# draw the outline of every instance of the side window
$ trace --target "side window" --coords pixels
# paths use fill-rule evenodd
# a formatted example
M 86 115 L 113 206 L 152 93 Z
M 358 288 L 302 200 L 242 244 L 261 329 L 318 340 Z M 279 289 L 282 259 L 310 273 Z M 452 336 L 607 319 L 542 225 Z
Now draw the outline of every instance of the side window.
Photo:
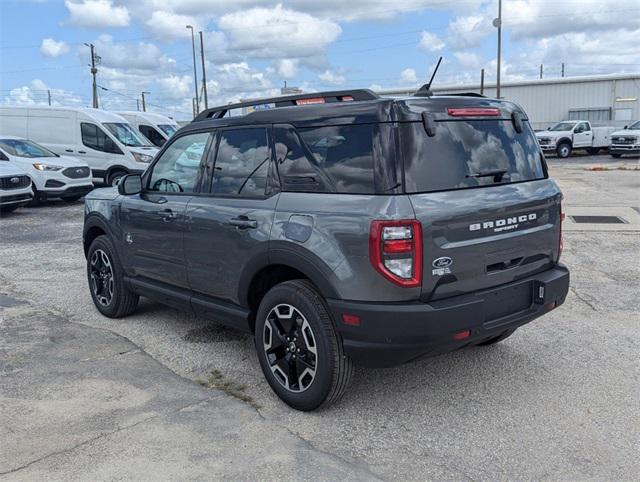
M 576 126 L 576 132 L 586 132 L 590 131 L 589 124 L 584 122 L 580 123 Z
M 263 197 L 265 193 L 270 156 L 267 133 L 266 128 L 246 128 L 248 129 L 226 130 L 221 132 L 215 163 L 211 192 L 221 194 L 242 197 Z
M 200 164 L 210 133 L 198 133 L 183 136 L 175 140 L 164 152 L 154 166 L 150 178 L 148 190 L 162 192 L 193 192 L 197 179 Z
M 374 156 L 374 124 L 359 125 L 331 126 L 297 129 L 297 135 L 295 130 L 278 129 L 276 137 L 276 151 L 278 155 L 278 167 L 283 190 L 292 191 L 333 192 L 355 194 L 370 194 L 376 192 Z
M 296 131 L 292 128 L 280 127 L 274 129 L 275 137 L 276 164 L 278 168 L 282 190 L 293 192 L 332 192 L 330 183 L 315 161 L 311 152 L 303 147 L 303 144 Z
M 146 125 L 140 125 L 139 130 L 144 136 L 146 138 L 155 146 L 160 147 L 165 143 L 165 139 L 157 130 L 150 126 Z
M 105 152 L 111 153 L 124 154 L 120 150 L 103 130 L 96 125 L 91 123 L 81 123 L 81 136 L 83 145 L 95 150 Z

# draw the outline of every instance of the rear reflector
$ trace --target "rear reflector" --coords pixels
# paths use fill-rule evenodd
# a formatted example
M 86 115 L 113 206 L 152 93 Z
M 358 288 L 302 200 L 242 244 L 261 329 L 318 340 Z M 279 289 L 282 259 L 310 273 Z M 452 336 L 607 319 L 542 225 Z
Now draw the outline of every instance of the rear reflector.
M 357 315 L 349 314 L 342 314 L 342 320 L 345 325 L 354 326 L 360 326 L 361 322 L 361 318 Z
M 299 99 L 295 101 L 297 106 L 298 105 L 319 104 L 321 104 L 325 103 L 325 99 L 321 97 L 317 98 L 315 98 Z
M 457 341 L 465 339 L 469 337 L 471 333 L 470 330 L 464 330 L 453 335 L 453 339 Z
M 447 112 L 449 116 L 460 117 L 485 116 L 499 116 L 501 111 L 497 108 L 473 108 L 469 107 L 467 108 L 448 108 Z

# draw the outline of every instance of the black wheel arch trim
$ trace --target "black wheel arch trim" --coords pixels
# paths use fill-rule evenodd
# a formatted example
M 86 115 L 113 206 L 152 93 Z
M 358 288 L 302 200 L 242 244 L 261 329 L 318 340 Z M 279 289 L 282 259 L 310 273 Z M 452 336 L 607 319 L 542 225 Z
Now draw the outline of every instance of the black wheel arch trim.
M 88 232 L 93 228 L 98 228 L 105 232 L 105 233 L 111 240 L 115 248 L 118 249 L 117 237 L 106 219 L 99 213 L 95 212 L 89 214 L 85 219 L 83 230 L 83 245 L 85 256 L 86 257 L 89 247 L 86 243 L 86 237 Z
M 569 144 L 572 148 L 572 141 L 570 138 L 564 137 L 555 142 L 558 147 L 561 144 Z

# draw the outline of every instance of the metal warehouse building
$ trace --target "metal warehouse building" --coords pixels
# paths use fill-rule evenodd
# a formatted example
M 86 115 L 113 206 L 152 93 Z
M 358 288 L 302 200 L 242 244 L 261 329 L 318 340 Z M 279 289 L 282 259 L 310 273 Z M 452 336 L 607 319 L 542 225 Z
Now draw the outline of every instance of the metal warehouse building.
M 622 127 L 631 121 L 640 119 L 640 74 L 609 75 L 574 77 L 507 82 L 501 83 L 501 97 L 515 102 L 521 105 L 529 115 L 532 126 L 536 129 L 544 129 L 558 121 L 568 119 L 582 119 L 591 121 L 595 125 L 610 125 Z M 468 92 L 480 93 L 480 84 L 437 85 L 437 76 L 432 89 L 436 94 L 452 94 Z M 380 95 L 411 95 L 416 89 L 379 91 Z M 484 84 L 484 95 L 491 97 L 496 96 L 496 84 Z

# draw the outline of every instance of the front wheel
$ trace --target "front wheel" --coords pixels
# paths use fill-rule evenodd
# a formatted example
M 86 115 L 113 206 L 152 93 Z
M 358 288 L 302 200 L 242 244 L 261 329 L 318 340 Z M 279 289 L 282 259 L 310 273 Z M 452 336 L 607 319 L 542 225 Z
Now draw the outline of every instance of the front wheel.
M 101 234 L 91 244 L 87 254 L 87 274 L 91 296 L 95 306 L 102 315 L 112 318 L 118 318 L 126 316 L 134 312 L 138 304 L 139 296 L 128 289 L 124 282 L 124 274 L 115 249 L 107 236 Z
M 557 154 L 559 158 L 566 158 L 570 156 L 572 151 L 571 145 L 567 143 L 561 143 L 557 148 Z
M 351 360 L 344 353 L 341 337 L 336 331 L 330 314 L 323 299 L 312 284 L 305 280 L 294 280 L 278 284 L 265 295 L 258 310 L 255 329 L 255 342 L 259 361 L 265 377 L 273 390 L 285 403 L 297 410 L 308 411 L 327 406 L 339 400 L 346 390 L 352 377 L 353 367 Z

